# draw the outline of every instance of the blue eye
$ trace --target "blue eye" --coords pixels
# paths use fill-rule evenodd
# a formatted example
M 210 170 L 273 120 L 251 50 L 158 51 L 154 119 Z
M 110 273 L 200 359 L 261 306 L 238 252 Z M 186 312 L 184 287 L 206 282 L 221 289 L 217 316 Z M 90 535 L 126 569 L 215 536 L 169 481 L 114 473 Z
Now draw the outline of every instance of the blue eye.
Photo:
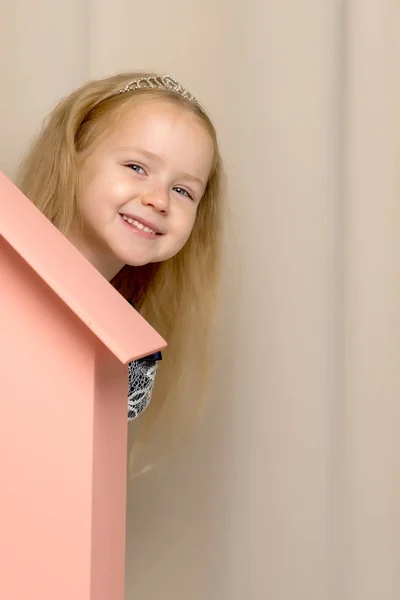
M 141 174 L 146 174 L 143 168 L 136 164 L 130 164 L 128 165 L 127 165 L 130 169 Z
M 180 187 L 175 187 L 174 190 L 179 194 L 187 197 L 193 200 L 193 197 L 184 189 Z

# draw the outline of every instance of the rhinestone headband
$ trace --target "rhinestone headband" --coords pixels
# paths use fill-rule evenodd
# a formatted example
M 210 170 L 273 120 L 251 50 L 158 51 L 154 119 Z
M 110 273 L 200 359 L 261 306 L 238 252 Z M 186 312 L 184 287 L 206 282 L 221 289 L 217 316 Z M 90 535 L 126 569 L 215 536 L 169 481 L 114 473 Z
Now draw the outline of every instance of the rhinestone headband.
M 157 76 L 142 77 L 130 82 L 122 89 L 118 91 L 119 94 L 140 89 L 155 89 L 153 88 L 168 90 L 173 92 L 185 98 L 199 106 L 200 105 L 196 98 L 185 88 L 180 83 L 170 76 L 156 75 Z

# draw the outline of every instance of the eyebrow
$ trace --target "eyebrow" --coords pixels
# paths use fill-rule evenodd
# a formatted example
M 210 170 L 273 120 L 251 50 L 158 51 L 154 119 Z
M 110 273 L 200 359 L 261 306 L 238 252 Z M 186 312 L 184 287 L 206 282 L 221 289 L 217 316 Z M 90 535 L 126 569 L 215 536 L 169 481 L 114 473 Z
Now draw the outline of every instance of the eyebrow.
M 123 147 L 118 150 L 125 151 L 129 151 L 138 152 L 142 154 L 150 159 L 155 161 L 159 163 L 163 162 L 161 158 L 157 155 L 149 151 L 136 147 Z M 197 177 L 188 173 L 181 173 L 181 177 L 186 180 L 190 180 L 198 183 L 202 186 L 205 187 L 204 181 Z

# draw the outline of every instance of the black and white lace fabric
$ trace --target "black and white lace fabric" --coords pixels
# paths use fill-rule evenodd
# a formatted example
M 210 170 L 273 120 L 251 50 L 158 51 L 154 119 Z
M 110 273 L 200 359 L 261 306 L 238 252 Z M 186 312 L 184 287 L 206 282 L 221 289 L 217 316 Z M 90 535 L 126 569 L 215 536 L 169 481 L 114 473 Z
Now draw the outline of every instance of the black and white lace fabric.
M 150 402 L 152 395 L 158 363 L 161 358 L 161 352 L 142 359 L 131 362 L 128 366 L 128 420 L 131 421 L 140 415 L 146 409 Z
M 159 360 L 162 360 L 162 355 L 160 351 L 153 354 L 131 362 L 128 366 L 128 421 L 131 421 L 138 417 L 147 407 L 151 400 Z

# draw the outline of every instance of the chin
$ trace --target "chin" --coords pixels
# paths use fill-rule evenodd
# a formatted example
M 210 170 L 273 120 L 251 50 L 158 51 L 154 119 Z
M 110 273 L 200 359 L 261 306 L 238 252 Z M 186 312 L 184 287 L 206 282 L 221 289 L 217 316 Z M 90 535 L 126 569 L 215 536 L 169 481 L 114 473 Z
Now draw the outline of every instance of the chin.
M 153 262 L 152 260 L 136 258 L 129 257 L 124 260 L 124 264 L 133 267 L 140 267 L 144 266 Z
M 172 258 L 178 254 L 181 250 L 180 246 L 179 248 L 170 249 L 170 251 L 153 253 L 144 251 L 137 249 L 134 251 L 126 249 L 114 249 L 114 255 L 117 260 L 125 265 L 133 267 L 141 267 L 150 264 L 163 262 Z
M 136 251 L 125 249 L 114 249 L 113 253 L 116 260 L 122 264 L 134 267 L 138 267 L 143 266 L 151 262 L 153 258 L 150 253 L 141 251 Z

